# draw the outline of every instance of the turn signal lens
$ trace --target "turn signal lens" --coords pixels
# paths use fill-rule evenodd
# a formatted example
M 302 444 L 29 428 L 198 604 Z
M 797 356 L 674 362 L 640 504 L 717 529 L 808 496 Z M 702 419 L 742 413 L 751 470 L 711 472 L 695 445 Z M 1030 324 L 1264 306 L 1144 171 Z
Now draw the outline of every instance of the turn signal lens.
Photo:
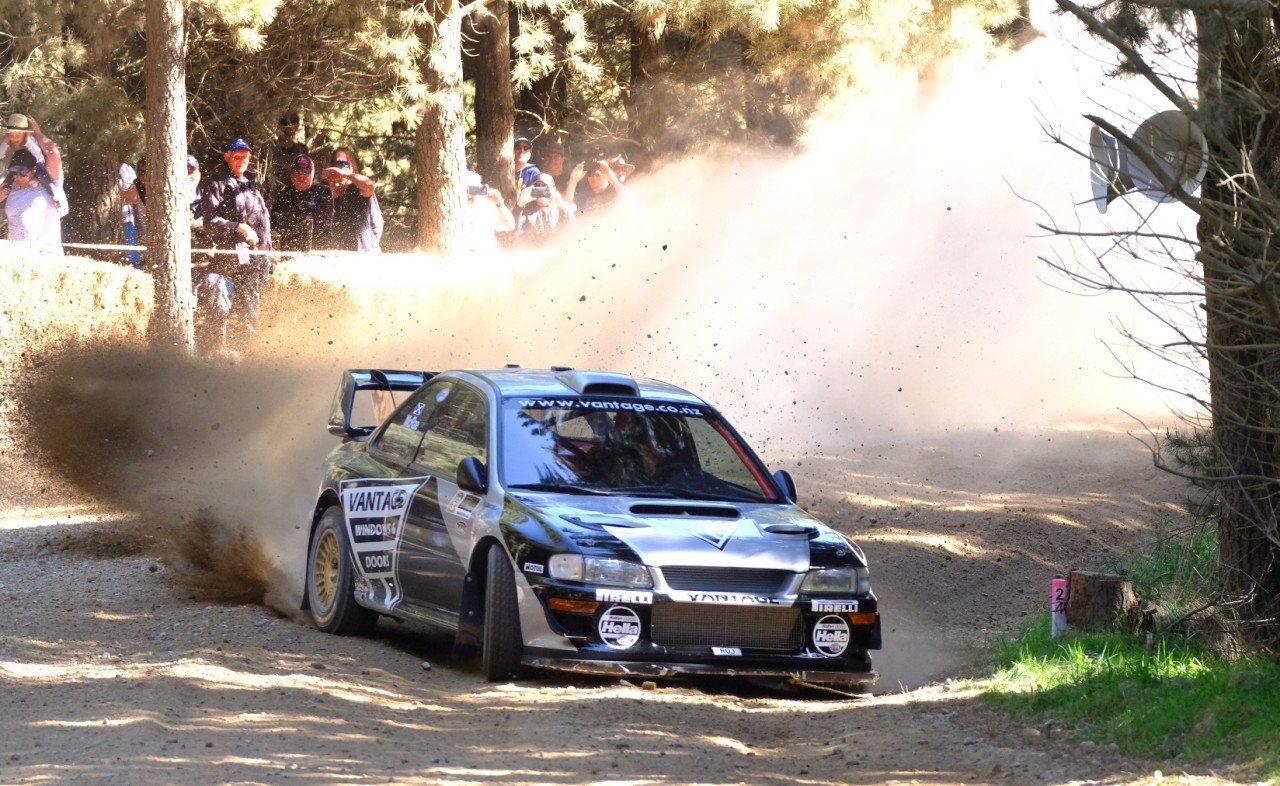
M 592 600 L 579 600 L 563 598 L 552 598 L 548 600 L 548 605 L 551 610 L 561 612 L 585 614 L 593 614 L 599 607 L 602 603 Z

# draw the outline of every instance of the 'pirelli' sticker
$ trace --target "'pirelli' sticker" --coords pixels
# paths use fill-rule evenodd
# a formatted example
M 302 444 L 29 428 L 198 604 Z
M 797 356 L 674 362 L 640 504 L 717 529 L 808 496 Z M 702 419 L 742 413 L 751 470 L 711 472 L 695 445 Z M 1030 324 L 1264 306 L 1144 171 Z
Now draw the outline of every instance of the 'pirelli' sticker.
M 856 600 L 811 600 L 811 611 L 821 613 L 853 613 L 859 611 L 859 602 Z
M 348 538 L 354 555 L 358 573 L 370 586 L 371 600 L 385 607 L 395 606 L 401 599 L 400 583 L 396 578 L 405 519 L 415 494 L 426 478 L 410 479 L 362 479 L 343 481 L 339 487 Z
M 643 605 L 653 605 L 653 592 L 597 588 L 595 595 L 597 601 L 622 604 Z

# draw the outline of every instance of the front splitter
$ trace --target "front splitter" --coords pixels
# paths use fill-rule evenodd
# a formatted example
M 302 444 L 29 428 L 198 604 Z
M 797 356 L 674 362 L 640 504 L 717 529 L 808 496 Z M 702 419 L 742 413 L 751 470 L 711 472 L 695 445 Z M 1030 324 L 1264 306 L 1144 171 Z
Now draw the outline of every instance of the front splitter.
M 676 665 L 663 663 L 595 660 L 573 660 L 535 656 L 525 658 L 522 662 L 528 666 L 558 671 L 601 676 L 636 677 L 657 679 L 691 675 L 781 679 L 797 683 L 807 683 L 859 693 L 867 691 L 877 680 L 879 674 L 874 670 L 862 672 L 842 672 L 787 668 L 775 666 L 732 666 L 725 664 L 711 664 L 693 663 Z

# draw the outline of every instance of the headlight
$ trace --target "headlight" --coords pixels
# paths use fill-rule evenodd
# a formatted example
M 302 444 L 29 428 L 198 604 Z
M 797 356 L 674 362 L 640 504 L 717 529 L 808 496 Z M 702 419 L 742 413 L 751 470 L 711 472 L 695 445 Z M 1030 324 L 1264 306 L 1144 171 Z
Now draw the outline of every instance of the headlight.
M 870 592 L 869 568 L 865 567 L 835 568 L 810 571 L 806 576 L 802 585 L 802 591 L 813 593 L 842 593 L 865 594 Z
M 594 557 L 586 557 L 576 554 L 557 554 L 550 557 L 549 564 L 549 573 L 552 578 L 612 586 L 637 587 L 648 588 L 652 587 L 652 580 L 647 568 L 640 564 L 622 560 Z

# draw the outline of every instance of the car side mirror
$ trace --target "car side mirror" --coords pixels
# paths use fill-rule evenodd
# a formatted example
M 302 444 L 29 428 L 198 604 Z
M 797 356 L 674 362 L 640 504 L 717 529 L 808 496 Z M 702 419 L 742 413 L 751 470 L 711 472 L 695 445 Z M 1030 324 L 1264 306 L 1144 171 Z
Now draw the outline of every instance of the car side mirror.
M 797 489 L 794 481 L 787 471 L 783 470 L 778 470 L 773 473 L 773 479 L 778 487 L 782 490 L 785 496 L 789 502 L 794 503 L 798 501 Z
M 459 463 L 456 475 L 456 482 L 461 489 L 478 494 L 485 494 L 487 490 L 487 482 L 486 478 L 487 472 L 484 462 L 474 456 L 468 456 Z

